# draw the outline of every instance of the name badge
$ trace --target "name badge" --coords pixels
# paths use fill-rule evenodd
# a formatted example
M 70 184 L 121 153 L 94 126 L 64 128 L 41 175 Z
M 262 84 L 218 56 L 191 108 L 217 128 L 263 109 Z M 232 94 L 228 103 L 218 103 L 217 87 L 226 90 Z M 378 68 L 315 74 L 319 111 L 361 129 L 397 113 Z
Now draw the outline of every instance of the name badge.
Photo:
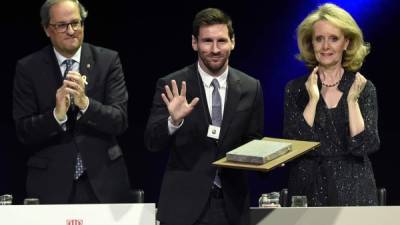
M 212 125 L 209 125 L 208 130 L 207 137 L 213 138 L 214 139 L 219 140 L 220 131 L 220 127 Z

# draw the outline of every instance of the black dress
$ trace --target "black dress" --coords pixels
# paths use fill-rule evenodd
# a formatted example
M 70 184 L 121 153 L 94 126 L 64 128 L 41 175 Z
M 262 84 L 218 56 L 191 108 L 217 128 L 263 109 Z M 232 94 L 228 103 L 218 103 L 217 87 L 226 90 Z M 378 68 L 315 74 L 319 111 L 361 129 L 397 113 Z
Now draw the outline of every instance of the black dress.
M 343 76 L 338 88 L 343 94 L 336 108 L 328 109 L 321 95 L 318 103 L 313 128 L 307 124 L 303 116 L 303 112 L 309 99 L 305 84 L 308 76 L 290 81 L 285 87 L 284 134 L 285 138 L 320 142 L 320 147 L 293 161 L 290 171 L 289 182 L 289 191 L 291 195 L 307 195 L 309 206 L 337 206 L 360 205 L 377 205 L 377 199 L 376 186 L 372 168 L 368 155 L 378 150 L 380 143 L 377 126 L 378 111 L 376 91 L 372 82 L 368 81 L 358 101 L 365 125 L 365 130 L 352 138 L 350 137 L 347 101 L 347 95 L 355 77 L 353 73 L 346 71 Z M 319 90 L 322 84 L 318 79 Z

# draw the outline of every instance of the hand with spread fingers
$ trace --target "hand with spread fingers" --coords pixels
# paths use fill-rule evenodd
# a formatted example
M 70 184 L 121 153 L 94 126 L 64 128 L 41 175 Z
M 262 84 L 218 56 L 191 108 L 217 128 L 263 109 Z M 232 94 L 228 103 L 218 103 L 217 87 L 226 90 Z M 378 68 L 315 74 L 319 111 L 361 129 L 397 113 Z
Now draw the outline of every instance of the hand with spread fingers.
M 305 84 L 306 89 L 308 93 L 310 101 L 318 102 L 320 95 L 318 85 L 317 86 L 318 76 L 317 72 L 318 70 L 318 65 L 316 68 L 315 66 L 312 72 L 309 76 Z
M 67 86 L 68 91 L 73 97 L 74 104 L 81 110 L 87 108 L 89 102 L 88 98 L 85 93 L 85 86 L 86 86 L 85 82 L 87 83 L 86 79 L 82 78 L 87 76 L 83 76 L 78 72 L 74 71 L 70 71 L 67 75 L 67 79 L 63 81 Z
M 354 82 L 353 82 L 351 87 L 348 93 L 347 100 L 349 103 L 353 103 L 357 102 L 359 97 L 361 93 L 364 89 L 367 81 L 365 77 L 358 72 L 357 73 L 355 76 Z
M 161 96 L 168 109 L 170 115 L 172 120 L 173 125 L 179 125 L 186 116 L 191 113 L 196 104 L 198 103 L 199 99 L 198 97 L 194 98 L 189 104 L 186 98 L 186 82 L 182 80 L 181 91 L 180 93 L 179 93 L 176 81 L 172 80 L 171 82 L 172 92 L 171 89 L 168 85 L 165 85 L 165 93 L 162 93 Z

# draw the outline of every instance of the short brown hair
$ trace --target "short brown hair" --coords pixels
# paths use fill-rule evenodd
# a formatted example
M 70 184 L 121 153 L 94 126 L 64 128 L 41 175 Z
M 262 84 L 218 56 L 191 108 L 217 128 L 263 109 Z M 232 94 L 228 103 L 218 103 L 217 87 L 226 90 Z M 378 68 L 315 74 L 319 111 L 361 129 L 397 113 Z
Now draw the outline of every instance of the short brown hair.
M 202 10 L 196 14 L 196 15 L 193 22 L 193 29 L 192 33 L 195 38 L 197 38 L 199 34 L 199 30 L 201 26 L 206 25 L 223 24 L 227 25 L 229 36 L 231 40 L 234 38 L 234 32 L 231 18 L 225 13 L 221 10 L 216 8 L 208 8 L 203 10 Z

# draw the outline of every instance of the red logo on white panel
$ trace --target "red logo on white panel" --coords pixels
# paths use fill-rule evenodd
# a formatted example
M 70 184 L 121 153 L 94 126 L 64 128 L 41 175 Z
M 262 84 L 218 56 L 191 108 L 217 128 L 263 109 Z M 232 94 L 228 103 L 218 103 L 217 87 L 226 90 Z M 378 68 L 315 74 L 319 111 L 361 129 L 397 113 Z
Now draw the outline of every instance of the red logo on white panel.
M 83 225 L 83 220 L 81 219 L 67 219 L 66 221 L 66 225 Z

